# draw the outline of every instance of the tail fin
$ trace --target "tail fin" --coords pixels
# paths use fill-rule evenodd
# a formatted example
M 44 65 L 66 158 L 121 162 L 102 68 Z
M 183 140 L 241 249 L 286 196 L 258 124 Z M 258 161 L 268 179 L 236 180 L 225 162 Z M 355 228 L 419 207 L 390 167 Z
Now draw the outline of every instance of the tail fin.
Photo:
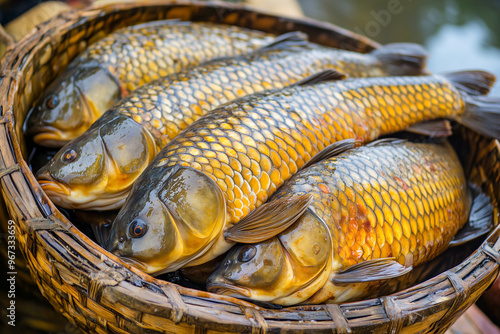
M 404 75 L 411 76 L 430 74 L 426 69 L 426 65 L 428 54 L 426 50 L 421 45 L 410 43 L 394 43 L 392 44 L 388 44 L 377 49 L 371 52 L 371 55 L 375 56 L 385 67 L 385 69 L 390 76 L 402 76 Z
M 459 71 L 461 72 L 456 72 L 444 74 L 445 77 L 454 84 L 455 87 L 461 91 L 473 96 L 483 95 L 487 95 L 494 84 L 497 78 L 492 74 L 488 72 L 482 71 Z
M 469 182 L 468 184 L 470 192 L 473 198 L 469 219 L 467 223 L 459 230 L 450 243 L 450 247 L 459 246 L 469 241 L 484 235 L 490 232 L 494 226 L 493 221 L 493 208 L 491 204 L 490 199 L 486 194 L 482 193 L 479 187 Z
M 495 138 L 500 139 L 500 98 L 492 98 L 481 96 L 465 96 L 466 108 L 464 113 L 457 121 L 479 133 Z
M 465 103 L 465 110 L 463 114 L 455 120 L 481 134 L 500 139 L 500 98 L 494 98 L 482 96 L 488 94 L 496 79 L 493 74 L 483 71 L 464 71 L 460 72 L 449 73 L 444 75 L 459 91 L 463 92 L 462 97 Z

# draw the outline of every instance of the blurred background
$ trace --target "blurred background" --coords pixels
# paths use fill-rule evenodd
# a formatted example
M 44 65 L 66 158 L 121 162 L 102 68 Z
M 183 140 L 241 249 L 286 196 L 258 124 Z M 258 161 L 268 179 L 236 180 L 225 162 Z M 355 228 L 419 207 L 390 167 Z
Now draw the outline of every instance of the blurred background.
M 333 23 L 371 38 L 383 44 L 397 42 L 414 42 L 424 45 L 430 53 L 429 66 L 430 70 L 437 73 L 468 69 L 482 69 L 491 72 L 500 78 L 500 0 L 483 0 L 479 1 L 461 0 L 360 0 L 298 0 L 305 15 L 316 19 Z M 491 94 L 500 97 L 500 85 L 496 84 Z
M 299 8 L 288 9 L 290 1 L 275 0 L 271 1 L 251 0 L 247 2 L 274 12 L 293 15 L 301 9 L 306 16 L 335 24 L 362 34 L 384 44 L 394 42 L 414 42 L 424 45 L 430 52 L 429 68 L 435 73 L 467 69 L 485 69 L 500 77 L 500 0 L 471 1 L 467 0 L 369 0 L 297 0 Z M 0 23 L 4 26 L 17 17 L 44 0 L 0 0 Z M 114 0 L 65 0 L 65 4 L 72 7 L 83 7 L 92 3 L 103 3 L 118 2 Z M 52 12 L 63 10 L 63 6 L 51 6 L 42 16 L 48 15 Z M 500 97 L 500 85 L 496 85 L 491 94 Z M 230 2 L 242 3 L 246 1 L 234 0 Z

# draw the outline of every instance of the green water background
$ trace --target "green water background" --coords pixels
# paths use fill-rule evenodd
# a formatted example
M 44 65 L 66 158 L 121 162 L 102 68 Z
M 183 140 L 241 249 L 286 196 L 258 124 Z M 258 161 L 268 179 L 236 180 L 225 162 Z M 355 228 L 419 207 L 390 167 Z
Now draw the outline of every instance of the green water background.
M 500 0 L 482 0 L 478 1 L 468 0 L 299 0 L 305 15 L 312 18 L 333 23 L 371 38 L 381 43 L 404 42 L 415 42 L 423 45 L 428 49 L 430 56 L 428 65 L 430 70 L 435 73 L 441 73 L 460 70 L 480 69 L 488 71 L 496 75 L 500 80 Z M 500 83 L 496 83 L 490 95 L 500 97 Z

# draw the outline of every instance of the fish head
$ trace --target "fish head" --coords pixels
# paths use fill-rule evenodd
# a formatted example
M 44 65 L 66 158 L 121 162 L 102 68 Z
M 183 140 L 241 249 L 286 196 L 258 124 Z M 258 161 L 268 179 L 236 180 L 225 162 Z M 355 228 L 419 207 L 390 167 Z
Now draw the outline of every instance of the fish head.
M 28 135 L 33 136 L 34 143 L 48 147 L 60 147 L 84 133 L 102 114 L 121 98 L 121 89 L 117 80 L 105 69 L 95 63 L 70 68 L 64 74 L 49 85 L 44 95 L 32 110 L 25 125 Z
M 208 291 L 244 299 L 288 305 L 300 302 L 308 298 L 318 290 L 326 281 L 331 263 L 331 239 L 328 227 L 314 214 L 308 209 L 295 223 L 282 233 L 268 240 L 255 244 L 239 244 L 230 251 L 220 266 L 209 278 L 207 282 Z
M 110 235 L 106 249 L 147 273 L 158 274 L 176 270 L 205 254 L 222 234 L 226 219 L 226 207 L 225 198 L 219 186 L 207 175 L 193 168 L 181 166 L 148 169 L 141 177 L 140 186 L 134 186 L 131 194 L 112 225 Z M 163 175 L 158 178 L 151 175 L 160 171 Z
M 55 204 L 71 209 L 96 210 L 107 210 L 118 209 L 123 203 L 133 183 L 152 160 L 158 151 L 155 140 L 148 131 L 129 117 L 107 113 L 86 132 L 81 136 L 65 145 L 50 161 L 37 172 L 36 177 L 42 188 Z
M 217 270 L 210 276 L 207 282 L 207 287 L 208 291 L 240 298 L 264 301 L 270 301 L 266 297 L 273 293 L 278 284 L 283 280 L 282 274 L 287 271 L 284 267 L 286 264 L 286 260 L 283 247 L 277 237 L 255 244 L 243 244 L 233 247 Z

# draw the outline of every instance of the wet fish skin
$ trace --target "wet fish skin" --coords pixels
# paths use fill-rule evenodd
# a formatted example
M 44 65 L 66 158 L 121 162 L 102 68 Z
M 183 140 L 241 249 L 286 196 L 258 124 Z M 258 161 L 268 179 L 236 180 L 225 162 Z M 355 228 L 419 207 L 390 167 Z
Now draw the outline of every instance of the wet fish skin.
M 207 23 L 196 23 L 172 20 L 150 22 L 121 29 L 91 45 L 69 65 L 65 72 L 48 87 L 27 122 L 28 135 L 32 135 L 36 144 L 57 148 L 84 133 L 96 119 L 121 98 L 143 84 L 167 75 L 178 72 L 184 68 L 196 65 L 213 58 L 225 56 L 234 56 L 257 49 L 274 39 L 269 34 L 237 27 Z
M 465 103 L 461 94 L 444 77 L 436 76 L 402 77 L 351 79 L 309 86 L 292 87 L 280 91 L 253 95 L 222 106 L 194 123 L 162 150 L 134 184 L 132 191 L 113 224 L 107 249 L 121 256 L 132 257 L 142 248 L 137 243 L 150 244 L 153 238 L 162 249 L 141 252 L 142 268 L 153 273 L 172 271 L 184 266 L 201 264 L 227 251 L 232 243 L 224 241 L 224 231 L 244 218 L 248 213 L 268 200 L 269 196 L 316 154 L 329 144 L 348 138 L 356 138 L 368 142 L 381 135 L 403 130 L 409 125 L 430 119 L 445 117 L 457 117 L 464 112 Z M 164 189 L 171 189 L 171 176 L 175 175 L 176 192 L 193 188 L 195 184 L 203 184 L 203 191 L 211 191 L 211 202 L 201 196 L 196 203 L 184 199 L 181 204 Z M 147 238 L 131 238 L 127 233 L 129 223 L 139 220 L 146 225 L 158 225 L 149 219 L 149 215 L 162 216 L 164 224 L 160 233 L 146 234 Z M 188 224 L 191 232 L 197 229 L 203 232 L 203 240 L 197 239 L 197 249 L 181 254 L 182 243 L 192 245 L 181 224 Z M 216 212 L 212 215 L 189 222 L 193 217 L 175 218 L 175 211 L 195 206 L 201 212 Z M 165 261 L 161 266 L 155 259 L 155 266 L 147 267 L 147 263 L 159 253 Z M 168 240 L 159 241 L 166 231 L 171 234 Z M 216 198 L 224 198 L 223 202 Z
M 75 61 L 74 66 L 96 60 L 106 65 L 121 84 L 123 88 L 130 92 L 147 83 L 168 75 L 179 72 L 183 69 L 217 57 L 236 56 L 260 48 L 273 39 L 270 34 L 229 25 L 200 22 L 194 22 L 171 20 L 140 24 L 122 29 L 120 33 L 111 34 L 92 45 Z
M 272 193 L 314 155 L 330 144 L 344 139 L 355 138 L 368 142 L 382 135 L 404 130 L 408 125 L 431 119 L 461 114 L 464 105 L 459 92 L 443 78 L 438 76 L 422 77 L 404 77 L 351 79 L 311 86 L 289 88 L 279 92 L 270 92 L 241 99 L 217 109 L 193 125 L 161 151 L 148 169 L 148 173 L 161 173 L 161 169 L 177 165 L 195 168 L 211 176 L 228 197 L 229 213 L 232 221 L 236 222 L 268 198 L 268 193 Z M 234 184 L 228 181 L 228 177 L 234 180 Z
M 198 67 L 153 82 L 138 89 L 111 110 L 118 113 L 132 117 L 135 121 L 148 129 L 157 140 L 159 147 L 163 147 L 189 125 L 205 114 L 222 104 L 238 98 L 271 89 L 281 89 L 322 71 L 331 69 L 352 77 L 373 77 L 386 75 L 384 67 L 376 57 L 347 51 L 323 47 L 314 44 L 298 45 L 284 43 L 283 47 L 278 44 L 275 48 L 260 50 L 250 55 L 212 61 Z
M 387 62 L 382 62 L 376 57 L 370 54 L 366 55 L 308 44 L 301 33 L 293 33 L 280 36 L 269 45 L 249 55 L 214 60 L 197 67 L 185 70 L 142 86 L 123 99 L 98 120 L 87 132 L 60 150 L 64 152 L 73 151 L 90 159 L 93 153 L 96 158 L 104 157 L 110 167 L 99 171 L 102 175 L 108 174 L 107 182 L 96 183 L 93 179 L 87 178 L 91 183 L 78 182 L 78 191 L 71 191 L 75 186 L 70 185 L 74 178 L 66 174 L 79 175 L 87 174 L 91 171 L 81 169 L 82 165 L 79 160 L 70 162 L 61 160 L 59 154 L 36 176 L 54 203 L 66 208 L 102 210 L 116 209 L 121 206 L 133 182 L 139 173 L 125 173 L 121 170 L 113 169 L 113 165 L 119 167 L 133 163 L 123 157 L 138 158 L 127 153 L 125 147 L 130 141 L 143 142 L 146 131 L 155 140 L 158 151 L 190 124 L 216 107 L 233 99 L 270 89 L 280 89 L 306 79 L 316 73 L 326 70 L 340 70 L 351 76 L 375 76 L 384 74 Z M 127 142 L 116 142 L 122 149 L 115 149 L 109 141 L 105 143 L 106 151 L 99 156 L 92 152 L 85 152 L 80 149 L 90 140 L 104 136 L 108 130 L 113 128 L 115 123 L 127 137 Z M 116 123 L 122 122 L 123 116 L 135 120 L 126 128 Z M 400 47 L 389 46 L 383 48 L 396 54 L 395 58 L 399 57 Z M 151 160 L 141 162 L 141 172 Z M 110 152 L 120 152 L 120 157 L 114 155 Z M 53 187 L 54 183 L 61 183 L 61 187 Z M 148 153 L 142 157 L 152 158 Z M 137 160 L 133 165 L 140 165 Z
M 458 230 L 468 219 L 470 204 L 464 172 L 452 147 L 448 144 L 443 145 L 403 142 L 358 148 L 322 161 L 295 174 L 271 197 L 270 202 L 281 198 L 312 193 L 313 199 L 308 212 L 283 233 L 261 244 L 246 245 L 242 244 L 234 247 L 226 257 L 225 262 L 209 279 L 208 284 L 210 291 L 283 305 L 329 303 L 337 303 L 379 296 L 381 292 L 392 293 L 391 288 L 403 283 L 407 276 L 391 280 L 344 284 L 336 284 L 332 281 L 338 273 L 358 263 L 375 259 L 393 257 L 404 267 L 416 266 L 432 259 L 444 251 Z M 278 256 L 264 274 L 259 270 L 269 248 L 276 248 L 275 252 Z M 244 259 L 250 248 L 255 257 Z M 268 276 L 268 272 L 280 274 Z

